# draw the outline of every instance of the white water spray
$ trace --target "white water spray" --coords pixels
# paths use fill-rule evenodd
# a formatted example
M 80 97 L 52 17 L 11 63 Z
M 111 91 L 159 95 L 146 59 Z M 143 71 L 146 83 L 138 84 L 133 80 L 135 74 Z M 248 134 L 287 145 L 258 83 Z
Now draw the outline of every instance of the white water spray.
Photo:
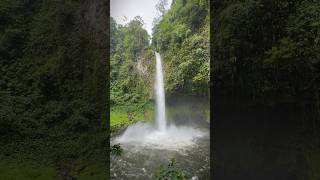
M 154 88 L 156 97 L 156 127 L 149 123 L 139 122 L 128 127 L 123 134 L 116 138 L 113 142 L 118 143 L 130 145 L 134 145 L 138 147 L 149 147 L 153 149 L 159 148 L 164 149 L 178 150 L 195 145 L 195 140 L 208 135 L 208 131 L 204 129 L 200 129 L 192 127 L 182 126 L 177 127 L 173 124 L 167 125 L 166 119 L 165 104 L 165 95 L 163 79 L 163 74 L 161 58 L 159 53 L 155 52 L 156 60 L 156 67 L 155 84 Z
M 166 129 L 166 121 L 165 102 L 165 96 L 163 78 L 163 73 L 162 66 L 161 57 L 159 53 L 155 52 L 156 60 L 156 68 L 155 85 L 156 105 L 156 116 L 157 128 L 161 131 L 165 131 Z

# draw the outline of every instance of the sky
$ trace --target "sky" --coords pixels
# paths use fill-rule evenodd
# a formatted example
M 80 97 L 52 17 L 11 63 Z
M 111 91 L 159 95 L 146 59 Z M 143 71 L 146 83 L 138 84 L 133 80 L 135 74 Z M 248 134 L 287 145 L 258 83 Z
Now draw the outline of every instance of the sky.
M 155 7 L 159 0 L 111 0 L 110 5 L 110 15 L 115 19 L 118 24 L 122 24 L 123 25 L 127 23 L 131 20 L 136 16 L 141 16 L 145 24 L 144 23 L 144 28 L 147 30 L 149 35 L 152 36 L 152 23 L 154 18 L 158 15 L 157 11 Z M 168 8 L 172 1 L 173 0 L 168 0 Z M 124 17 L 128 18 L 127 19 L 126 21 Z

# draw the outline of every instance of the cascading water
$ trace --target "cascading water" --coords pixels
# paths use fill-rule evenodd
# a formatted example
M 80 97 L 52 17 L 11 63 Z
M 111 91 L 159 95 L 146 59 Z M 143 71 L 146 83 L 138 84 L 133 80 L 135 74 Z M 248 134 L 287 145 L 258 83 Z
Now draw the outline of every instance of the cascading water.
M 209 131 L 207 127 L 208 122 L 200 121 L 200 116 L 196 116 L 192 121 L 197 122 L 193 125 L 188 124 L 188 119 L 180 119 L 170 113 L 166 114 L 165 93 L 164 88 L 162 62 L 160 54 L 155 51 L 156 63 L 156 67 L 154 88 L 156 105 L 155 122 L 151 119 L 144 119 L 147 121 L 140 121 L 127 127 L 124 132 L 111 138 L 111 145 L 120 143 L 120 146 L 124 149 L 124 153 L 120 156 L 111 155 L 110 164 L 111 179 L 130 179 L 135 180 L 146 179 L 153 179 L 154 172 L 158 171 L 160 164 L 167 164 L 169 159 L 175 158 L 181 167 L 190 173 L 191 179 L 209 179 L 209 145 Z M 168 100 L 167 111 L 172 113 L 173 107 L 175 113 L 180 113 L 185 115 L 185 106 L 191 103 L 185 103 L 173 106 Z M 204 110 L 200 108 L 197 110 L 194 108 L 202 105 L 192 102 L 192 106 L 190 110 L 192 114 Z M 206 127 L 199 127 L 198 125 L 205 123 Z M 176 120 L 185 120 L 185 122 L 179 123 Z
M 156 67 L 155 82 L 154 86 L 156 103 L 156 126 L 149 123 L 139 122 L 128 127 L 123 134 L 116 138 L 114 142 L 125 144 L 133 144 L 139 146 L 155 148 L 168 149 L 178 149 L 186 147 L 191 145 L 195 145 L 195 139 L 208 135 L 208 132 L 205 130 L 197 128 L 185 126 L 178 126 L 178 127 L 174 124 L 167 124 L 166 119 L 165 95 L 163 77 L 163 73 L 161 57 L 159 53 L 155 52 L 156 60 Z
M 165 96 L 163 78 L 163 74 L 161 57 L 159 53 L 155 52 L 156 60 L 156 67 L 155 86 L 156 104 L 156 118 L 157 126 L 160 131 L 165 131 L 166 129 L 166 121 L 165 102 Z

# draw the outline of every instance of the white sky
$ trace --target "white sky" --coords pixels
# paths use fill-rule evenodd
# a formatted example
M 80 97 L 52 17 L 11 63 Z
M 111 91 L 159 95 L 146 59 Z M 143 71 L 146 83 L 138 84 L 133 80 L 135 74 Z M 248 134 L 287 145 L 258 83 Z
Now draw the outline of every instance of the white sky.
M 118 24 L 122 24 L 123 25 L 127 23 L 131 20 L 136 16 L 141 16 L 144 22 L 144 27 L 148 32 L 148 33 L 151 37 L 152 33 L 152 23 L 154 18 L 157 17 L 157 11 L 155 7 L 159 0 L 111 0 L 110 5 L 110 15 L 115 19 Z M 172 0 L 168 0 L 168 9 L 171 4 Z M 127 19 L 126 22 L 124 16 L 128 18 Z

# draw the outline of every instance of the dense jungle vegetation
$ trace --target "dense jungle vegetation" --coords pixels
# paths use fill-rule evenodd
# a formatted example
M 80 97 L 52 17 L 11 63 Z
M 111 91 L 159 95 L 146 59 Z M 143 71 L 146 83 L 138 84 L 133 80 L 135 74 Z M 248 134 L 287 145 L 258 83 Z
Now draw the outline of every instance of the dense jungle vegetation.
M 214 99 L 218 106 L 225 101 L 231 105 L 236 103 L 249 102 L 271 108 L 275 108 L 280 111 L 287 107 L 292 108 L 291 113 L 299 112 L 299 126 L 302 133 L 297 136 L 305 138 L 302 147 L 309 162 L 308 167 L 310 171 L 309 179 L 316 179 L 319 175 L 320 161 L 319 157 L 320 99 L 320 15 L 320 6 L 319 1 L 309 0 L 294 1 L 284 0 L 274 0 L 270 1 L 260 0 L 230 1 L 217 1 L 213 5 L 214 12 L 212 22 L 212 40 L 211 49 Z M 287 123 L 276 122 L 283 132 L 287 132 L 294 123 L 281 119 Z M 287 113 L 286 118 L 289 119 L 290 113 Z
M 0 89 L 0 110 L 1 158 L 0 165 L 1 179 L 32 179 L 36 178 L 45 179 L 69 178 L 86 179 L 102 179 L 106 177 L 105 163 L 108 135 L 106 128 L 106 112 L 109 82 L 108 75 L 109 57 L 107 53 L 110 45 L 110 91 L 111 119 L 111 126 L 113 126 L 112 118 L 116 120 L 115 126 L 127 123 L 131 116 L 132 120 L 153 119 L 153 87 L 154 47 L 150 43 L 151 39 L 143 27 L 143 21 L 139 16 L 124 26 L 118 25 L 114 20 L 107 17 L 108 2 L 100 1 L 89 1 L 57 0 L 53 1 L 43 0 L 32 1 L 8 0 L 0 0 L 0 60 L 1 66 Z M 197 69 L 189 77 L 184 74 L 191 72 L 193 61 L 185 64 L 183 72 L 179 72 L 179 77 L 173 76 L 173 72 L 166 68 L 168 88 L 169 94 L 182 89 L 189 92 L 208 95 L 208 62 L 208 31 L 204 27 L 209 25 L 208 14 L 208 7 L 201 1 L 174 1 L 171 10 L 160 18 L 158 24 L 164 24 L 172 13 L 179 13 L 183 12 L 187 19 L 178 18 L 172 23 L 173 27 L 166 27 L 165 31 L 169 31 L 179 27 L 189 29 L 187 35 L 180 29 L 169 41 L 176 39 L 185 46 L 191 48 L 199 43 L 203 43 L 196 56 L 203 58 L 196 65 Z M 181 55 L 174 60 L 168 56 L 166 58 L 170 66 L 174 67 L 184 61 L 182 49 Z M 199 10 L 206 21 L 197 22 L 191 18 L 190 12 L 197 13 Z M 109 36 L 108 21 L 110 21 L 110 33 L 112 38 L 109 45 Z M 162 36 L 161 31 L 157 34 L 158 39 Z M 184 83 L 192 77 L 192 81 Z
M 165 86 L 167 94 L 181 93 L 195 95 L 209 96 L 210 66 L 210 39 L 209 35 L 210 25 L 210 15 L 209 11 L 210 5 L 208 0 L 174 0 L 172 3 L 171 8 L 160 17 L 160 21 L 156 23 L 153 29 L 153 33 L 152 46 L 161 54 L 164 61 L 164 67 L 166 75 L 165 80 L 166 86 Z
M 158 51 L 162 56 L 165 75 L 165 86 L 167 97 L 176 93 L 203 96 L 209 97 L 209 81 L 210 77 L 209 39 L 209 1 L 190 0 L 190 1 L 177 0 L 172 2 L 171 8 L 167 11 L 159 5 L 158 9 L 160 16 L 155 19 L 152 40 L 143 26 L 143 22 L 142 18 L 138 16 L 125 25 L 118 24 L 111 18 L 110 22 L 111 40 L 110 48 L 111 52 L 110 69 L 110 79 L 111 127 L 113 128 L 133 122 L 137 120 L 153 120 L 153 96 L 154 76 L 155 56 L 154 51 Z
M 217 2 L 216 24 L 217 24 L 213 38 L 215 43 L 213 57 L 213 70 L 216 76 L 215 86 L 222 87 L 216 89 L 223 89 L 222 95 L 232 95 L 236 97 L 249 97 L 252 99 L 269 99 L 270 103 L 287 102 L 300 102 L 302 106 L 310 106 L 314 112 L 319 112 L 319 34 L 320 20 L 318 15 L 320 10 L 318 2 L 314 1 L 249 1 L 239 2 L 229 1 Z
M 95 0 L 91 1 L 56 0 L 0 0 L 0 7 L 0 106 L 0 179 L 68 179 L 72 178 L 83 179 L 101 179 L 106 178 L 106 157 L 107 134 L 105 129 L 106 125 L 107 89 L 108 49 L 109 37 L 107 24 L 109 20 L 107 14 L 109 6 L 107 2 Z
M 112 128 L 114 128 L 139 120 L 147 118 L 151 120 L 152 111 L 152 107 L 153 77 L 153 68 L 155 60 L 154 53 L 149 43 L 150 38 L 147 32 L 143 27 L 143 20 L 138 16 L 124 26 L 116 23 L 112 16 L 110 19 L 110 34 L 111 38 L 110 43 L 110 98 L 111 112 L 110 123 Z
M 320 41 L 320 19 L 319 15 L 320 11 L 320 4 L 316 1 L 250 1 L 237 2 L 231 1 L 217 2 L 216 7 L 215 22 L 213 38 L 213 67 L 214 85 L 218 97 L 226 97 L 231 96 L 235 99 L 245 98 L 272 105 L 283 103 L 292 103 L 307 111 L 311 116 L 307 118 L 305 123 L 313 127 L 312 129 L 313 133 L 318 134 L 320 113 L 320 98 L 319 94 L 320 90 Z

